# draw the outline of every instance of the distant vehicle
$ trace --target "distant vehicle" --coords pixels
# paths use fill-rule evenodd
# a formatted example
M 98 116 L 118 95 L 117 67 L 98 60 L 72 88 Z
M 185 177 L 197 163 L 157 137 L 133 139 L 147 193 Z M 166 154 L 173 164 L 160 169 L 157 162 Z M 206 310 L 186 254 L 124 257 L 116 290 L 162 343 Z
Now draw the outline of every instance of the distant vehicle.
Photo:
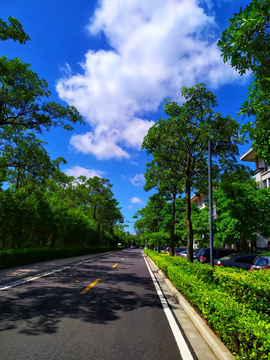
M 210 248 L 202 248 L 195 257 L 195 258 L 196 261 L 200 261 L 202 263 L 210 263 Z M 236 251 L 232 249 L 214 248 L 213 251 L 213 258 L 216 259 L 220 259 L 220 258 L 230 254 L 232 253 L 236 253 Z
M 175 257 L 176 256 L 182 256 L 180 254 L 185 251 L 186 251 L 186 248 L 182 247 L 176 247 L 174 250 Z
M 166 252 L 166 246 L 161 246 L 160 250 L 161 249 L 160 251 L 162 252 Z
M 251 272 L 253 270 L 262 270 L 266 269 L 270 270 L 270 256 L 262 255 L 257 255 L 253 262 L 253 263 L 250 268 Z
M 214 260 L 214 264 L 218 266 L 233 267 L 242 269 L 246 270 L 250 270 L 250 267 L 252 264 L 257 255 L 257 254 L 236 253 L 235 253 L 232 253 L 217 260 L 217 259 Z
M 182 257 L 187 258 L 187 250 L 185 250 L 181 252 L 180 255 Z M 199 254 L 197 253 L 201 250 L 199 249 L 194 249 L 193 252 L 193 260 L 195 258 L 196 254 Z
M 140 248 L 142 251 L 143 247 L 144 246 L 140 246 L 139 250 Z

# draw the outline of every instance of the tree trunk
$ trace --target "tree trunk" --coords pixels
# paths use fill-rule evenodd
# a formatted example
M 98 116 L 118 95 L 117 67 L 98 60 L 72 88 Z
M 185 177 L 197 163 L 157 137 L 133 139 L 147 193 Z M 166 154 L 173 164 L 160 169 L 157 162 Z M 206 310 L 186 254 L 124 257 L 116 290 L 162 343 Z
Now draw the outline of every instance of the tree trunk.
M 175 217 L 175 204 L 176 192 L 172 194 L 172 212 L 171 225 L 170 238 L 169 242 L 170 248 L 170 256 L 174 256 L 174 235 Z
M 191 165 L 190 160 L 190 154 L 188 153 L 187 161 L 186 182 L 186 221 L 187 241 L 187 261 L 189 262 L 193 262 L 193 232 L 191 218 L 191 203 L 190 199 L 191 195 L 191 182 L 190 169 Z
M 243 252 L 245 253 L 249 252 L 248 251 L 247 241 L 245 233 L 242 233 L 241 236 L 241 241 L 242 239 L 241 243 L 241 247 Z

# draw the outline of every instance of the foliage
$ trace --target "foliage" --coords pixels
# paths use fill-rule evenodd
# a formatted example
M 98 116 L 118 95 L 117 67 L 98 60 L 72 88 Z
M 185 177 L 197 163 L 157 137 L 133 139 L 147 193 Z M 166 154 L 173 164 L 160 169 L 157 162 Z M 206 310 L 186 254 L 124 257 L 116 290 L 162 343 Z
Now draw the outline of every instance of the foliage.
M 270 236 L 270 226 L 269 222 L 270 212 L 270 188 L 259 188 L 257 183 L 253 179 L 249 179 L 241 182 L 221 182 L 218 188 L 214 192 L 213 197 L 217 207 L 217 218 L 215 221 L 216 228 L 215 239 L 223 244 L 234 244 L 238 240 L 240 243 L 241 251 L 248 252 L 247 240 L 250 240 L 253 245 L 256 245 L 256 241 L 259 235 L 266 237 Z
M 186 192 L 186 227 L 187 237 L 188 261 L 193 261 L 193 230 L 191 216 L 191 207 L 190 200 L 192 187 L 203 190 L 207 187 L 207 174 L 208 140 L 214 143 L 218 140 L 231 140 L 235 143 L 230 150 L 221 149 L 216 151 L 213 156 L 213 173 L 216 178 L 220 170 L 224 171 L 234 163 L 236 163 L 236 156 L 238 153 L 237 143 L 243 143 L 238 134 L 240 129 L 238 122 L 234 120 L 229 116 L 223 117 L 220 113 L 216 113 L 214 109 L 217 105 L 216 96 L 206 89 L 205 84 L 200 84 L 190 88 L 182 88 L 182 95 L 185 100 L 184 104 L 180 106 L 175 102 L 165 101 L 165 114 L 169 117 L 165 120 L 161 118 L 154 126 L 150 128 L 142 143 L 142 148 L 146 150 L 148 155 L 151 154 L 153 158 L 151 162 L 147 164 L 147 170 L 145 175 L 146 181 L 145 189 L 148 190 L 155 187 L 173 194 L 173 203 L 178 192 Z M 172 217 L 172 224 L 174 224 L 174 204 L 173 206 Z M 172 230 L 171 235 L 172 240 L 174 234 Z M 169 246 L 174 246 L 172 241 Z
M 270 96 L 270 91 L 269 51 L 270 47 L 269 43 L 270 5 L 269 1 L 263 0 L 253 0 L 243 11 L 241 7 L 239 13 L 234 14 L 234 17 L 230 18 L 229 27 L 224 31 L 218 45 L 221 47 L 224 63 L 230 59 L 231 65 L 234 68 L 242 75 L 251 70 L 253 77 L 253 81 L 249 89 L 247 101 L 242 104 L 239 114 L 245 116 L 254 116 L 256 120 L 247 122 L 242 129 L 248 131 L 253 142 L 252 146 L 257 149 L 260 156 L 270 163 L 270 144 L 269 140 L 270 136 L 270 112 L 269 108 Z
M 0 41 L 4 41 L 10 39 L 20 43 L 21 44 L 25 44 L 27 40 L 28 42 L 31 38 L 25 33 L 21 24 L 17 19 L 11 16 L 8 17 L 9 23 L 7 23 L 0 18 Z
M 179 258 L 171 258 L 166 255 L 160 254 L 150 250 L 145 250 L 148 256 L 163 270 L 178 289 L 202 315 L 219 335 L 227 347 L 235 354 L 237 359 L 268 359 L 270 342 L 269 331 L 269 301 L 270 289 L 268 285 L 270 278 L 269 271 L 249 272 L 242 270 L 227 268 L 213 268 L 209 265 L 201 264 L 197 262 L 189 263 L 185 259 Z
M 194 241 L 201 247 L 208 246 L 209 244 L 209 232 L 208 209 L 204 209 L 200 210 L 192 201 L 191 206 L 191 216 L 192 224 L 194 225 L 193 234 Z M 175 204 L 175 242 L 180 246 L 187 246 L 187 234 L 185 221 L 186 217 L 186 208 L 185 199 L 176 199 Z M 170 228 L 171 214 L 172 203 L 168 202 L 163 208 L 161 212 L 161 220 L 159 224 L 159 230 L 169 233 Z
M 151 196 L 148 201 L 146 206 L 140 210 L 137 211 L 133 217 L 138 220 L 133 224 L 137 234 L 141 235 L 143 241 L 147 241 L 149 245 L 155 245 L 159 246 L 167 244 L 167 234 L 163 233 L 162 235 L 158 230 L 158 226 L 161 219 L 161 210 L 165 204 L 167 199 L 159 193 Z
M 47 83 L 44 79 L 40 79 L 37 74 L 30 69 L 30 64 L 24 64 L 21 60 L 16 58 L 12 60 L 7 59 L 3 55 L 0 59 L 0 63 L 4 66 L 4 70 L 0 74 L 0 125 L 2 138 L 5 127 L 10 127 L 14 128 L 21 126 L 32 131 L 40 133 L 44 130 L 48 130 L 53 126 L 62 127 L 67 130 L 72 130 L 72 126 L 65 121 L 73 123 L 79 122 L 83 123 L 82 117 L 78 112 L 75 107 L 69 106 L 65 107 L 54 102 L 49 102 L 45 100 L 51 95 Z

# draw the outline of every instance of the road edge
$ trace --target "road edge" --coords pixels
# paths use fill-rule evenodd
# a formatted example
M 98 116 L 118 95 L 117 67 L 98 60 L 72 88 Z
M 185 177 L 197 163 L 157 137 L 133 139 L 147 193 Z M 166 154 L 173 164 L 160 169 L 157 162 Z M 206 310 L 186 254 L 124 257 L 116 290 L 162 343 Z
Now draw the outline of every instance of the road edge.
M 183 309 L 192 322 L 217 358 L 219 360 L 234 360 L 236 359 L 225 345 L 221 341 L 197 313 L 188 302 L 175 287 L 162 270 L 158 268 L 152 259 L 147 255 L 143 253 L 147 260 L 159 275 L 167 286 L 174 297 Z

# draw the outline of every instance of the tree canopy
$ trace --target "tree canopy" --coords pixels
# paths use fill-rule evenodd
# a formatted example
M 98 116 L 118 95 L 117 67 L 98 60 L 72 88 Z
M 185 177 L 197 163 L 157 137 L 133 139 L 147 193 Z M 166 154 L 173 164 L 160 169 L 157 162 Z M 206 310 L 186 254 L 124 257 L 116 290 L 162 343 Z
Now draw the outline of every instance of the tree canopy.
M 161 119 L 153 126 L 149 130 L 142 143 L 142 148 L 146 149 L 147 153 L 153 157 L 152 161 L 148 164 L 145 176 L 146 180 L 146 188 L 152 188 L 156 186 L 161 188 L 174 185 L 183 189 L 186 195 L 186 225 L 187 237 L 188 261 L 193 261 L 193 231 L 191 217 L 191 205 L 190 201 L 192 188 L 203 190 L 207 188 L 208 168 L 207 164 L 208 152 L 208 141 L 210 140 L 214 143 L 218 140 L 230 140 L 234 142 L 234 146 L 229 150 L 220 149 L 214 152 L 213 159 L 213 173 L 217 177 L 220 172 L 231 166 L 231 164 L 236 162 L 236 156 L 238 153 L 237 143 L 243 143 L 239 136 L 240 124 L 229 116 L 224 117 L 223 115 L 214 111 L 217 104 L 216 96 L 211 92 L 207 90 L 205 84 L 200 84 L 190 88 L 183 87 L 181 93 L 185 101 L 182 106 L 173 101 L 166 100 L 164 106 L 167 119 Z
M 270 237 L 270 225 L 269 221 L 270 215 L 270 188 L 259 188 L 257 183 L 252 179 L 240 181 L 227 182 L 221 182 L 218 188 L 213 192 L 213 197 L 217 207 L 217 217 L 215 221 L 215 239 L 216 245 L 235 244 L 238 248 L 238 250 L 248 252 L 248 239 L 255 246 L 259 235 Z
M 263 157 L 270 164 L 270 90 L 270 71 L 269 67 L 270 55 L 270 35 L 269 31 L 270 27 L 270 3 L 266 0 L 253 0 L 244 10 L 240 7 L 240 11 L 230 18 L 228 27 L 222 34 L 222 36 L 218 43 L 221 49 L 224 62 L 230 60 L 231 65 L 241 76 L 248 71 L 253 75 L 253 81 L 249 89 L 247 101 L 243 102 L 238 115 L 247 116 L 254 116 L 255 120 L 247 122 L 243 127 L 243 131 L 249 132 L 253 147 L 257 149 L 259 155 Z

